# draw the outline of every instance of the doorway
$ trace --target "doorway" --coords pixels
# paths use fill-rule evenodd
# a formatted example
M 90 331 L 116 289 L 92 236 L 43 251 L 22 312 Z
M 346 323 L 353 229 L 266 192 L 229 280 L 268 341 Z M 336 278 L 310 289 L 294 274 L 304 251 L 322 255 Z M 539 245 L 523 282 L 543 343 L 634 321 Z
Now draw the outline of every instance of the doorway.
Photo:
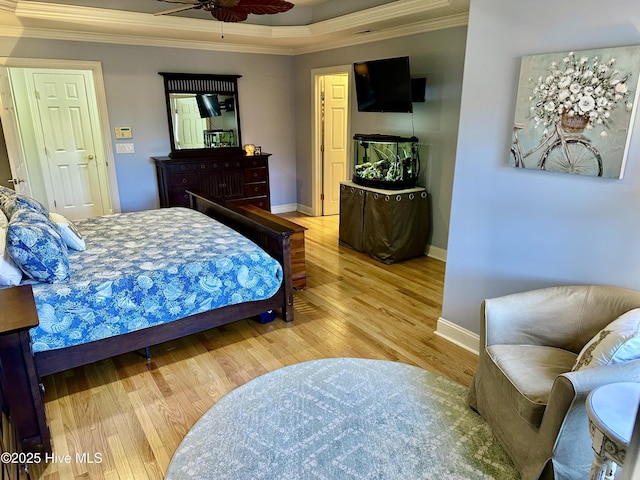
M 34 197 L 47 206 L 50 211 L 60 213 L 73 220 L 112 213 L 120 210 L 114 163 L 100 62 L 88 62 L 0 58 L 0 101 L 2 120 L 14 188 L 20 193 Z
M 312 210 L 314 216 L 339 214 L 340 182 L 345 181 L 347 177 L 349 152 L 349 100 L 350 66 L 339 66 L 312 70 L 313 100 L 313 125 L 312 142 L 313 148 L 312 161 L 313 165 L 312 172 Z

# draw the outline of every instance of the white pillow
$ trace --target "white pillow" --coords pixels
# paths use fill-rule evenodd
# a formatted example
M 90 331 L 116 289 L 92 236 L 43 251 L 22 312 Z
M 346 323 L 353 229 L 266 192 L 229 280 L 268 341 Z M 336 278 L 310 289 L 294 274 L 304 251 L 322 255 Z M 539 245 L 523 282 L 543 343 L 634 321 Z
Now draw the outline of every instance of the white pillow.
M 50 212 L 49 215 L 49 219 L 54 223 L 67 246 L 73 250 L 84 251 L 86 247 L 85 241 L 75 225 L 71 221 L 61 214 Z
M 6 241 L 8 222 L 4 213 L 0 210 L 0 286 L 15 286 L 20 284 L 23 276 L 22 272 L 12 259 L 9 254 L 6 248 Z
M 622 363 L 640 358 L 640 308 L 636 308 L 625 313 L 605 327 L 584 346 L 577 358 L 573 371 L 586 368 Z

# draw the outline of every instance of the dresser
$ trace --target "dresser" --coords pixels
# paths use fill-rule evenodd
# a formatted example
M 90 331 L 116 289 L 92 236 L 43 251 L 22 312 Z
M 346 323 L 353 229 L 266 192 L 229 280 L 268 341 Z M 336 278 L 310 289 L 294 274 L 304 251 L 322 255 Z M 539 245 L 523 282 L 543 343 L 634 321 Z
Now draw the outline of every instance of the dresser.
M 247 155 L 242 152 L 232 152 L 213 156 L 193 156 L 177 158 L 165 157 L 152 157 L 156 166 L 158 186 L 161 207 L 178 206 L 189 206 L 189 200 L 185 190 L 199 190 L 221 203 L 240 205 L 253 205 L 270 211 L 270 197 L 268 161 L 270 154 Z

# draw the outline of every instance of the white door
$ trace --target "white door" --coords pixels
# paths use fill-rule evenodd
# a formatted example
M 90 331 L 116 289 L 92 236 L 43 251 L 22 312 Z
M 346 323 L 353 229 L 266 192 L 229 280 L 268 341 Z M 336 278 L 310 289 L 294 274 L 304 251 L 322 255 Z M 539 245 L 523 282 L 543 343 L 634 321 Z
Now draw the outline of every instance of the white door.
M 94 132 L 98 131 L 95 119 L 91 117 L 87 92 L 88 72 L 71 72 L 39 71 L 29 71 L 35 90 L 35 96 L 44 143 L 45 155 L 43 170 L 49 173 L 47 187 L 51 210 L 61 213 L 71 219 L 78 219 L 102 215 L 108 212 L 109 206 L 103 204 L 105 181 L 104 160 L 97 159 L 94 137 Z
M 19 129 L 8 70 L 6 67 L 0 67 L 0 118 L 2 125 L 4 131 L 12 177 L 10 181 L 17 192 L 31 197 L 32 194 L 28 180 L 29 176 L 27 166 L 24 157 L 16 149 L 20 144 Z
M 323 129 L 323 164 L 322 168 L 323 174 L 323 215 L 339 215 L 340 187 L 340 182 L 346 181 L 348 149 L 348 74 L 338 74 L 324 76 Z
M 173 102 L 174 108 L 173 114 L 174 122 L 177 126 L 176 138 L 174 139 L 176 148 L 180 149 L 205 148 L 204 137 L 204 131 L 206 128 L 206 119 L 201 118 L 198 108 L 195 96 L 191 95 L 184 97 L 176 97 Z

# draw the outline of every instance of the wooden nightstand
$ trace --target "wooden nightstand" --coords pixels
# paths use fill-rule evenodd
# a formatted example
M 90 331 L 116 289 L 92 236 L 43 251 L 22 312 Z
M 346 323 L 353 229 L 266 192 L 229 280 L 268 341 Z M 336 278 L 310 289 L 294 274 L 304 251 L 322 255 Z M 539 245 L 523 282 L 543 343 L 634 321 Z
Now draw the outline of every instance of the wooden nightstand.
M 29 329 L 38 325 L 39 321 L 30 284 L 0 290 L 0 384 L 2 388 L 4 408 L 8 408 L 16 438 L 21 445 L 5 447 L 17 449 L 35 447 L 41 444 L 46 452 L 51 452 L 50 434 L 44 415 L 42 393 L 32 356 Z

